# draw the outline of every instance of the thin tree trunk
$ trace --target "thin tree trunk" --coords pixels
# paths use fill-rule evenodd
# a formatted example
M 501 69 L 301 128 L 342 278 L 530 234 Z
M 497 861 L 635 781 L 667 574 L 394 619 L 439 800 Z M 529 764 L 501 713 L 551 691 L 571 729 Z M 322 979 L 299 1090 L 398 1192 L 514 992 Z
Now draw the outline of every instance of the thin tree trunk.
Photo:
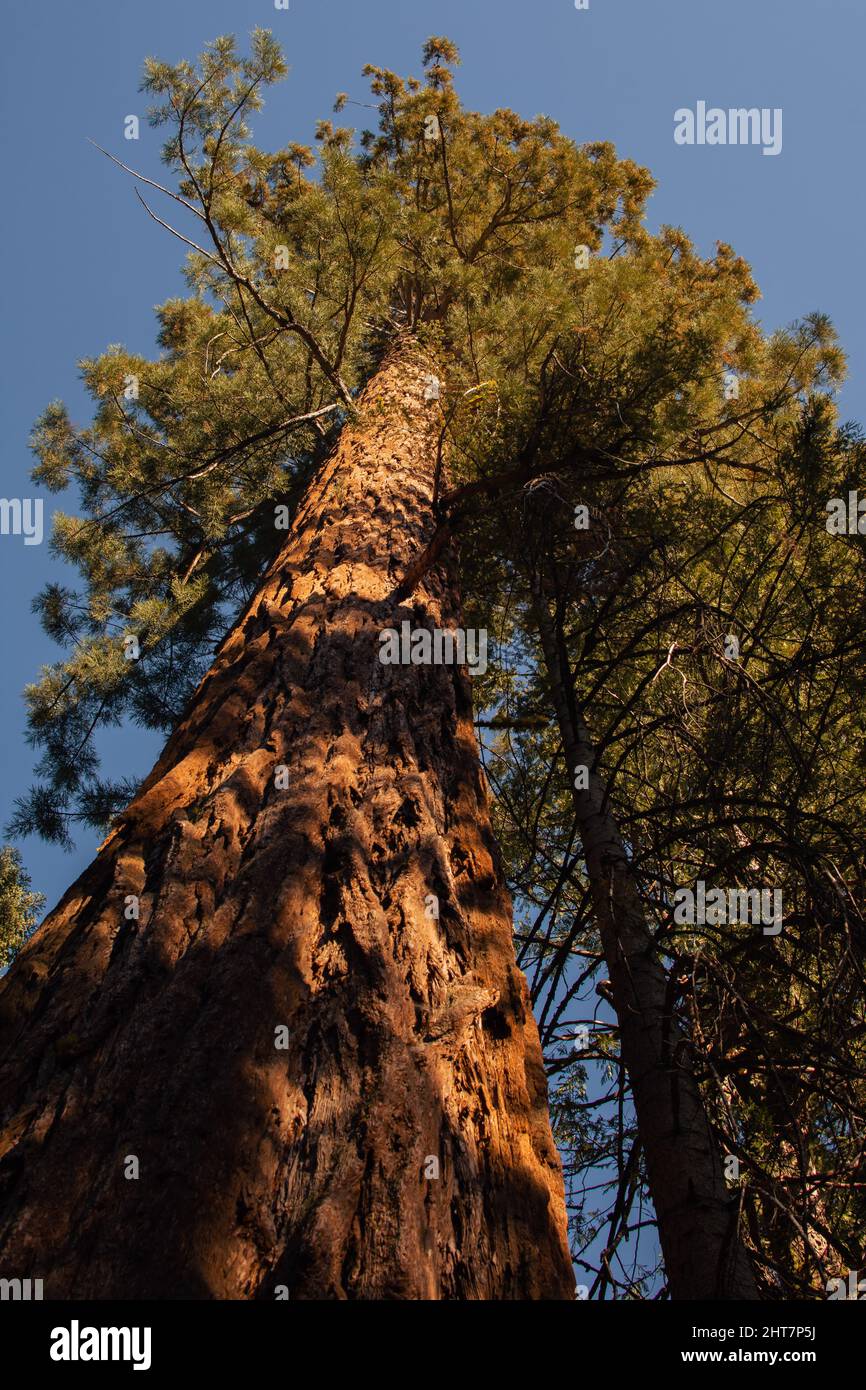
M 671 1296 L 675 1299 L 755 1299 L 757 1291 L 749 1258 L 739 1234 L 738 1196 L 727 1189 L 717 1146 L 690 1061 L 688 1044 L 673 1016 L 666 973 L 657 955 L 622 836 L 611 812 L 603 780 L 593 771 L 595 759 L 588 731 L 571 706 L 569 673 L 541 587 L 533 584 L 533 612 L 568 768 L 590 768 L 587 789 L 572 788 L 572 797 L 587 870 L 593 907 L 606 961 L 619 1028 L 621 1053 L 629 1078 Z
M 0 990 L 0 1275 L 44 1278 L 46 1297 L 291 1298 L 436 1299 L 573 1298 L 561 1166 L 550 1134 L 544 1069 L 525 982 L 514 961 L 510 907 L 491 830 L 465 672 L 452 665 L 383 666 L 378 658 L 383 627 L 453 627 L 461 617 L 449 560 L 426 575 L 409 608 L 392 597 L 398 578 L 435 529 L 431 503 L 440 416 L 423 391 L 430 362 L 405 338 L 373 378 L 250 607 L 232 631 L 150 777 L 96 857 L 21 956 Z M 131 896 L 141 904 L 138 921 L 124 917 Z

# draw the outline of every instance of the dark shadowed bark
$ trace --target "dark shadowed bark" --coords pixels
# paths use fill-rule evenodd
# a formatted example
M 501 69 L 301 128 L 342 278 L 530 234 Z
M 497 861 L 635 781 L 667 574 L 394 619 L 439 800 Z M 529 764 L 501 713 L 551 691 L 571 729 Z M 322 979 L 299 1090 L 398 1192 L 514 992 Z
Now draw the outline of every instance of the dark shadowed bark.
M 447 554 L 404 605 L 393 593 L 403 572 L 436 530 L 431 502 L 441 415 L 424 391 L 429 362 L 405 339 L 375 375 L 247 612 L 234 628 L 140 794 L 0 987 L 0 1276 L 44 1278 L 46 1297 L 271 1298 L 282 1284 L 293 1298 L 434 1299 L 573 1298 L 561 1170 L 549 1128 L 545 1074 L 525 982 L 513 959 L 510 907 L 491 830 L 473 726 L 469 678 L 454 665 L 381 665 L 379 633 L 388 626 L 453 627 L 461 618 Z M 139 920 L 126 920 L 125 902 L 139 899 Z
M 571 791 L 590 887 L 593 909 L 610 978 L 612 997 L 618 1023 L 622 1060 L 628 1074 L 671 1296 L 675 1299 L 755 1299 L 757 1294 L 751 1263 L 739 1232 L 739 1195 L 726 1187 L 721 1158 L 692 1066 L 688 1042 L 675 1019 L 666 972 L 658 956 L 622 836 L 611 811 L 604 782 L 594 770 L 595 756 L 587 730 L 572 706 L 568 663 L 539 585 L 534 586 L 533 610 L 552 698 L 569 770 L 582 766 L 590 769 L 587 788 Z

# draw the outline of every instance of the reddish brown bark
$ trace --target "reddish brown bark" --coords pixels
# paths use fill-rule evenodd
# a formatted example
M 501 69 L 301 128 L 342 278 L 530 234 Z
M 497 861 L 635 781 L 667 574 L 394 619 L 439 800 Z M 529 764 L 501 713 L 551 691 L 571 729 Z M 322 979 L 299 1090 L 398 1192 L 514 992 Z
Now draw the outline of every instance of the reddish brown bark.
M 452 666 L 381 666 L 379 632 L 402 622 L 445 628 L 461 621 L 448 559 L 426 574 L 408 606 L 393 595 L 400 576 L 436 530 L 431 502 L 440 410 L 424 398 L 425 358 L 405 341 L 374 377 L 252 604 L 229 637 L 142 791 L 0 987 L 0 1276 L 44 1278 L 46 1297 L 268 1298 L 283 1284 L 292 1298 L 527 1299 L 574 1297 L 560 1165 L 549 1128 L 543 1059 L 524 981 L 513 960 L 510 908 L 491 831 L 465 673 Z M 140 920 L 124 920 L 126 895 L 139 896 Z M 123 1176 L 128 1154 L 139 1159 L 139 1179 Z M 289 1028 L 288 1051 L 274 1047 L 279 1024 Z M 428 1155 L 439 1159 L 440 1178 L 423 1176 Z M 439 897 L 439 921 L 424 912 L 429 893 Z M 276 766 L 288 767 L 288 790 L 275 787 Z

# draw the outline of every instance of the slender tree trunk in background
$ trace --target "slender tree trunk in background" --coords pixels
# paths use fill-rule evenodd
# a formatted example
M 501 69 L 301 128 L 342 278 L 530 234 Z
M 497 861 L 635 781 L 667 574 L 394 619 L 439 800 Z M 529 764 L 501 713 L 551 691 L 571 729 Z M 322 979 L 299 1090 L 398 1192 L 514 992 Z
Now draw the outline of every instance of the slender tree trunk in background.
M 620 1036 L 621 1055 L 629 1078 L 659 1231 L 669 1290 L 674 1299 L 755 1299 L 757 1290 L 748 1254 L 739 1234 L 738 1199 L 727 1188 L 718 1149 L 690 1062 L 688 1044 L 673 1018 L 666 973 L 657 955 L 622 837 L 610 811 L 604 782 L 592 771 L 595 759 L 588 732 L 573 710 L 570 695 L 570 673 L 540 586 L 534 585 L 533 611 L 568 767 L 591 769 L 586 790 L 571 789 L 588 876 L 594 912 L 609 973 Z
M 381 665 L 379 631 L 409 618 L 414 626 L 449 627 L 461 621 L 450 561 L 427 574 L 408 607 L 391 597 L 403 570 L 436 529 L 431 501 L 441 415 L 423 395 L 428 361 L 404 339 L 372 380 L 246 614 L 236 625 L 141 793 L 0 986 L 0 1277 L 43 1277 L 46 1297 L 272 1298 L 283 1284 L 292 1298 L 433 1299 L 573 1299 L 562 1177 L 549 1126 L 545 1074 L 525 982 L 514 961 L 510 907 L 490 826 L 466 675 L 453 665 Z M 123 916 L 130 894 L 141 903 L 138 921 Z

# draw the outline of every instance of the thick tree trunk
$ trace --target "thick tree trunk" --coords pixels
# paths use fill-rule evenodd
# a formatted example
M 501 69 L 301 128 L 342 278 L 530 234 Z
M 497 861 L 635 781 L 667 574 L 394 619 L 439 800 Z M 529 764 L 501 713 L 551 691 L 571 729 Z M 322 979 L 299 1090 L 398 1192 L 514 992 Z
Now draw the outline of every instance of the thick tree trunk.
M 560 1165 L 551 1137 L 540 1043 L 511 942 L 511 912 L 490 827 L 466 674 L 453 665 L 381 665 L 382 628 L 453 626 L 461 620 L 453 579 L 446 563 L 426 575 L 408 608 L 392 597 L 401 573 L 435 529 L 431 503 L 440 416 L 425 394 L 426 359 L 404 339 L 374 377 L 246 614 L 236 625 L 156 767 L 117 827 L 0 986 L 0 1276 L 44 1278 L 46 1297 L 244 1298 L 393 1299 L 533 1299 L 574 1297 Z M 141 906 L 137 922 L 124 916 L 133 895 Z
M 610 808 L 604 783 L 594 771 L 595 758 L 588 731 L 570 706 L 567 669 L 544 597 L 536 585 L 533 600 L 533 611 L 568 767 L 590 768 L 587 789 L 572 788 L 572 798 L 586 865 L 594 912 L 608 969 L 619 1030 L 622 1059 L 628 1075 L 654 1204 L 669 1290 L 674 1299 L 755 1299 L 757 1290 L 749 1258 L 739 1232 L 738 1196 L 727 1189 L 718 1149 L 690 1061 L 688 1044 L 673 1017 L 666 973 L 658 958 L 624 842 Z

